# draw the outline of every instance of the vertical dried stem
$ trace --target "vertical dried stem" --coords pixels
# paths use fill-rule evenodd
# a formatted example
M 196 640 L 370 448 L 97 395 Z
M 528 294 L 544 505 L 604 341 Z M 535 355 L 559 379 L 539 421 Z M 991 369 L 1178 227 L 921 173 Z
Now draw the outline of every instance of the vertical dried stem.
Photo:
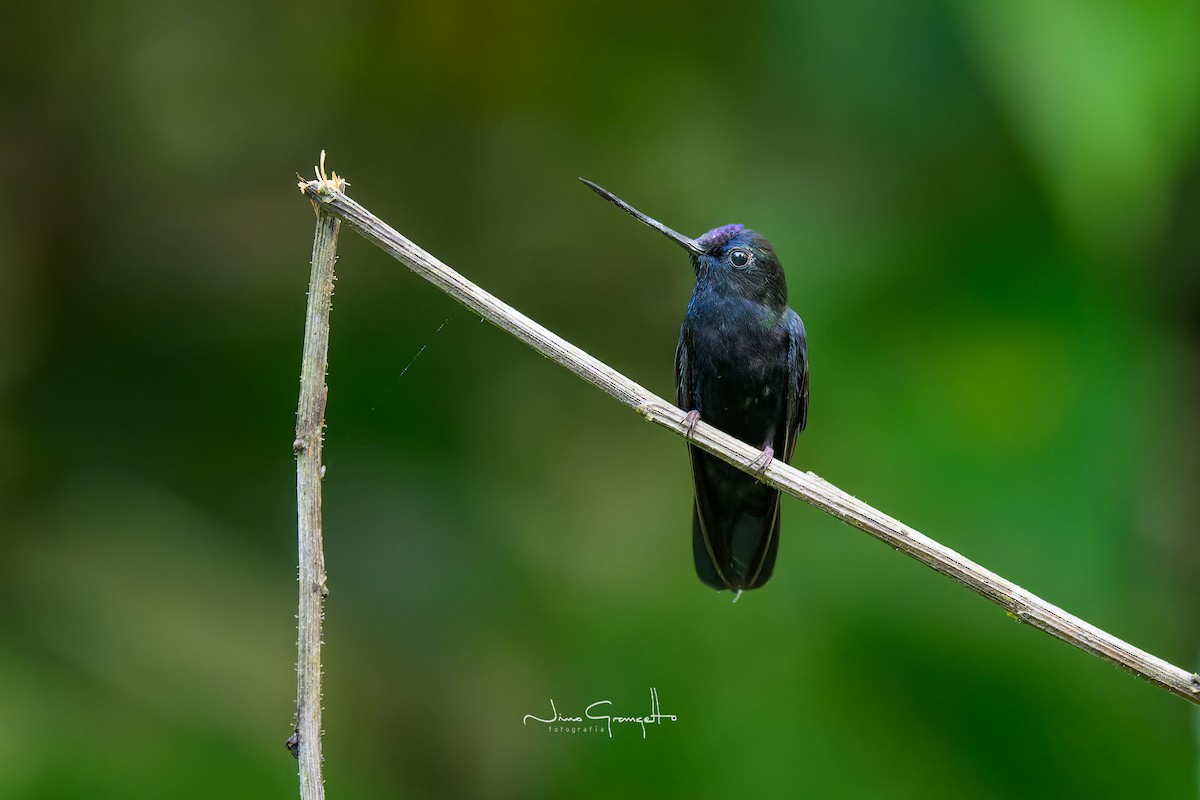
M 321 740 L 321 657 L 323 601 L 327 593 L 322 534 L 321 490 L 324 468 L 321 462 L 324 419 L 328 389 L 325 380 L 328 362 L 329 331 L 339 220 L 314 202 L 317 215 L 306 316 L 296 435 L 293 445 L 297 466 L 297 500 L 299 567 L 299 587 L 297 661 L 297 708 L 294 734 L 286 744 L 299 763 L 300 800 L 324 800 Z M 324 191 L 340 191 L 344 183 L 334 174 L 332 181 L 324 177 L 324 152 L 318 178 Z

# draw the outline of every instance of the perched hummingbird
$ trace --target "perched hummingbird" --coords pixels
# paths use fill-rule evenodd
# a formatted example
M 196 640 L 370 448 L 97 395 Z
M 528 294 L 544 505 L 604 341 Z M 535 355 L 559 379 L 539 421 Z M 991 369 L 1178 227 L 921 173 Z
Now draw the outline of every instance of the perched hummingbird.
M 785 275 L 771 244 L 762 235 L 739 224 L 723 225 L 691 240 L 642 213 L 594 183 L 581 179 L 591 190 L 687 250 L 697 277 L 681 328 L 675 359 L 677 405 L 688 413 L 686 423 L 690 432 L 700 418 L 762 451 L 754 466 L 763 471 L 779 455 L 790 462 L 798 433 L 805 428 L 809 396 L 809 376 L 805 329 L 799 316 L 788 306 Z M 689 443 L 694 489 L 693 552 L 697 574 L 704 583 L 718 590 L 740 591 L 761 587 L 770 579 L 777 556 L 780 522 L 780 492 Z

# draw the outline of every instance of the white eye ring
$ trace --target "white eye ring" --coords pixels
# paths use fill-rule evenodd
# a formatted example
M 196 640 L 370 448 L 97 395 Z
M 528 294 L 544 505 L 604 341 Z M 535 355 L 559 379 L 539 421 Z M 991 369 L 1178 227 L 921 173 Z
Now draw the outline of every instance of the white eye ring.
M 730 263 L 736 268 L 744 268 L 749 265 L 752 259 L 749 253 L 745 250 L 739 248 L 731 251 L 729 257 Z

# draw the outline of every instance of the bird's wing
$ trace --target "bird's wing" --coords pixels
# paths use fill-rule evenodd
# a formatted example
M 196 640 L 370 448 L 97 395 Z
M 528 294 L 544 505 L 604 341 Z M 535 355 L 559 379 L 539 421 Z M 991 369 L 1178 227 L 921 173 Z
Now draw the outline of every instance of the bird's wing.
M 685 332 L 681 331 L 675 355 L 676 402 L 679 408 L 687 412 L 695 410 L 697 400 L 688 355 Z
M 789 327 L 788 370 L 789 380 L 785 424 L 786 433 L 784 454 L 786 462 L 791 460 L 799 433 L 806 428 L 809 399 L 809 372 L 807 352 L 806 333 L 800 317 L 789 309 Z

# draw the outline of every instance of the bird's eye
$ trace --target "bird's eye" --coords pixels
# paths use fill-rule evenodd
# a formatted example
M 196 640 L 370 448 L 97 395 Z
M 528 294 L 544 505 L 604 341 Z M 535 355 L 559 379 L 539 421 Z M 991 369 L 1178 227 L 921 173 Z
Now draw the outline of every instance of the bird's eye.
M 740 249 L 736 249 L 731 252 L 729 258 L 731 264 L 735 267 L 744 267 L 748 265 L 750 261 L 750 255 L 744 250 Z

